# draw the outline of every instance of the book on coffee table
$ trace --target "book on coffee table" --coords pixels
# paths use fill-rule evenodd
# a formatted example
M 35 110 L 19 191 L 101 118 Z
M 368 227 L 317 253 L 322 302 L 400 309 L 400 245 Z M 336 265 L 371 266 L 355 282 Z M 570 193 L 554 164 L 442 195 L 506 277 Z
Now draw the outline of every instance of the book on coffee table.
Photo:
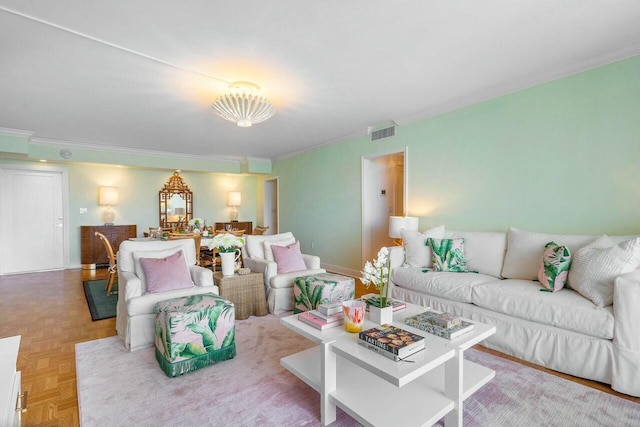
M 305 312 L 298 314 L 298 320 L 319 330 L 323 330 L 339 326 L 344 324 L 344 318 L 340 317 L 333 321 L 328 321 L 320 317 L 314 315 L 310 312 Z
M 379 353 L 384 356 L 396 361 L 401 360 L 423 349 L 425 345 L 424 337 L 410 332 L 392 325 L 382 325 L 359 332 L 358 341 L 359 344 Z
M 462 320 L 450 327 L 444 327 L 436 323 L 449 318 L 449 316 L 454 317 L 447 313 L 447 317 L 436 316 L 440 314 L 432 311 L 426 311 L 406 318 L 404 322 L 408 325 L 446 339 L 453 339 L 474 329 L 473 323 Z M 434 318 L 440 319 L 434 322 Z
M 373 306 L 380 307 L 380 299 L 379 294 L 370 293 L 361 296 L 360 299 L 367 303 L 366 311 L 369 311 L 369 306 Z M 402 310 L 406 308 L 406 302 L 400 301 L 390 299 L 390 303 L 393 308 L 394 312 Z

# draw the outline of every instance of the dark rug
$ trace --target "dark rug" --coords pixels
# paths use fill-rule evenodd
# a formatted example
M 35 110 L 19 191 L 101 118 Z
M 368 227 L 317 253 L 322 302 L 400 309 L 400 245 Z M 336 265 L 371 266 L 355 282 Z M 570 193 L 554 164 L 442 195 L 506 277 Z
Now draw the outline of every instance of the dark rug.
M 116 308 L 118 296 L 116 292 L 117 290 L 117 283 L 113 288 L 111 296 L 106 296 L 106 279 L 99 280 L 92 280 L 83 282 L 84 291 L 90 312 L 93 321 L 116 317 Z

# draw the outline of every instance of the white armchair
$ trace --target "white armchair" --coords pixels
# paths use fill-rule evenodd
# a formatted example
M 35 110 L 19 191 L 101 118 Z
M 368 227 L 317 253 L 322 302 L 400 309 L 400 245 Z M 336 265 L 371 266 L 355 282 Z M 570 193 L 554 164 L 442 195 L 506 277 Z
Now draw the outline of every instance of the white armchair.
M 295 277 L 312 275 L 327 272 L 320 268 L 320 258 L 312 255 L 302 254 L 303 259 L 307 269 L 305 270 L 278 274 L 278 266 L 272 254 L 271 245 L 285 246 L 295 243 L 296 239 L 291 232 L 272 235 L 245 235 L 245 245 L 242 249 L 244 265 L 253 271 L 263 273 L 265 289 L 267 297 L 269 313 L 278 314 L 293 310 L 294 306 L 293 289 Z
M 193 238 L 180 240 L 156 241 L 136 241 L 128 240 L 121 243 L 117 255 L 118 279 L 118 294 L 116 328 L 118 334 L 124 341 L 126 347 L 131 351 L 152 345 L 155 339 L 155 318 L 154 307 L 157 302 L 178 297 L 206 293 L 212 293 L 219 294 L 218 287 L 213 284 L 213 274 L 211 270 L 196 265 L 196 250 Z M 195 286 L 191 287 L 161 292 L 151 293 L 146 293 L 146 284 L 141 267 L 140 258 L 162 258 L 175 253 L 182 249 L 190 274 Z

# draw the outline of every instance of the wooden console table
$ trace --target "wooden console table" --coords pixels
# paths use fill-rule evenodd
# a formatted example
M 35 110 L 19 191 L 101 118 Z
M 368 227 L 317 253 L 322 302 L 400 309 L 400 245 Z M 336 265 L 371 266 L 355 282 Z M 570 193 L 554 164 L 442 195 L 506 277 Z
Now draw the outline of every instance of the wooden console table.
M 104 245 L 100 239 L 94 235 L 95 231 L 102 233 L 109 241 L 114 252 L 117 253 L 120 243 L 125 240 L 137 237 L 137 225 L 115 225 L 111 226 L 81 226 L 81 261 L 83 269 L 95 269 L 96 267 L 109 266 L 109 258 Z
M 232 230 L 245 230 L 245 234 L 252 234 L 253 228 L 251 221 L 246 221 L 242 222 L 215 222 L 215 230 L 226 230 L 227 225 L 231 226 Z

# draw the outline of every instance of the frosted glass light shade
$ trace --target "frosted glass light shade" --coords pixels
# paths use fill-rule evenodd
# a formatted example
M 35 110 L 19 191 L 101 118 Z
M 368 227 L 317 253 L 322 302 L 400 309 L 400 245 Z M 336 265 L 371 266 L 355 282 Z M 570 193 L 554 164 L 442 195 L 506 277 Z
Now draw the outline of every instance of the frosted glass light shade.
M 389 216 L 389 237 L 397 239 L 401 238 L 401 230 L 414 231 L 418 231 L 419 221 L 417 217 Z
M 117 205 L 119 200 L 118 193 L 118 187 L 102 186 L 104 187 L 99 187 L 99 204 L 105 206 L 113 206 Z
M 224 119 L 235 123 L 240 127 L 250 127 L 255 124 L 265 121 L 275 114 L 275 110 L 271 103 L 266 99 L 257 94 L 260 89 L 258 85 L 248 82 L 233 82 L 229 86 L 230 93 L 219 96 L 213 103 L 212 106 L 217 115 Z
M 236 207 L 241 205 L 241 192 L 232 191 L 228 193 L 228 206 Z

